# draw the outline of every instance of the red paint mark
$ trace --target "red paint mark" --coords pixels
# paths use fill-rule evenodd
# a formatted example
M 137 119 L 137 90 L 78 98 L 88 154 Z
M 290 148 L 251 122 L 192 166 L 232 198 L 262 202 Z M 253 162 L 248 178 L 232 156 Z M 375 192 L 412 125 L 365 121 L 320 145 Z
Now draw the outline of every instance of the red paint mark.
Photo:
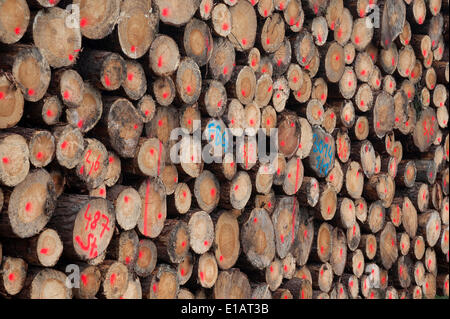
M 318 41 L 321 42 L 322 42 L 322 38 L 320 33 L 318 36 Z M 338 61 L 338 57 L 337 55 L 337 59 Z
M 144 236 L 147 236 L 148 232 L 147 233 L 147 229 L 148 217 L 147 219 L 148 213 L 148 209 L 149 201 L 150 183 L 148 179 L 146 182 L 146 185 L 145 199 L 144 218 L 144 228 L 143 230 Z
M 216 196 L 215 195 L 215 191 L 216 192 L 215 188 L 212 188 L 210 192 L 212 197 Z
M 204 9 L 205 13 L 208 13 L 209 12 L 209 8 L 208 4 L 205 4 Z
M 161 157 L 162 148 L 162 144 L 159 140 L 159 148 L 158 157 L 157 172 L 158 177 L 160 174 Z
M 191 91 L 191 87 L 189 84 L 186 88 L 186 90 L 189 94 Z
M 157 284 L 154 284 L 152 288 L 154 293 L 156 293 L 158 289 L 158 288 Z
M 342 34 L 343 32 L 341 28 L 338 30 L 338 37 L 341 38 L 342 36 Z
M 63 95 L 64 99 L 66 100 L 70 98 L 70 92 L 66 90 Z M 51 112 L 50 109 L 49 111 Z
M 105 85 L 109 87 L 111 84 L 109 77 L 106 75 L 104 77 Z
M 169 9 L 167 8 L 163 8 L 162 13 L 163 16 L 168 16 L 169 14 Z
M 68 54 L 70 55 L 68 57 L 70 61 L 73 61 L 74 57 L 72 54 Z
M 349 81 L 348 84 L 349 87 L 353 86 L 352 85 L 352 81 Z
M 14 273 L 12 273 L 14 272 L 10 273 L 8 277 L 9 281 L 14 281 L 16 278 Z
M 84 286 L 88 285 L 87 284 L 87 280 L 88 281 L 87 275 L 83 274 L 81 276 L 81 281 L 82 281 Z
M 48 253 L 48 248 L 42 248 L 40 251 L 40 253 L 45 255 L 46 254 Z
M 357 268 L 360 269 L 362 265 L 362 262 L 359 262 Z
M 33 96 L 35 93 L 36 92 L 32 89 L 28 89 L 27 93 L 28 93 L 29 96 Z
M 87 24 L 87 19 L 85 18 L 81 18 L 80 22 L 80 26 L 83 27 L 85 27 Z
M 354 38 L 356 44 L 359 44 L 360 40 L 358 36 L 355 36 L 355 40 Z
M 423 22 L 423 17 L 419 17 L 418 19 L 418 23 L 421 25 Z
M 163 121 L 161 120 L 158 121 L 158 126 L 162 127 L 161 126 L 163 125 Z
M 160 213 L 158 213 L 158 217 L 157 215 L 158 219 L 161 219 L 162 218 L 162 214 Z
M 36 158 L 40 160 L 41 158 L 42 160 L 42 155 L 43 157 L 42 152 L 38 152 L 36 155 Z
M 114 272 L 110 277 L 110 284 L 113 286 L 117 277 L 117 276 Z
M 30 212 L 31 208 L 31 202 L 28 202 L 25 207 L 25 210 L 28 212 Z
M 320 248 L 320 251 L 323 255 L 324 251 L 324 247 L 322 245 Z
M 281 233 L 280 238 L 281 242 L 284 243 L 284 237 Z
M 99 195 L 104 195 L 105 191 L 104 189 L 100 189 L 99 193 L 101 194 Z
M 129 73 L 127 77 L 128 81 L 132 82 L 131 81 L 133 80 L 134 76 L 134 74 L 133 73 Z
M 362 70 L 361 73 L 361 75 L 365 75 L 366 71 L 364 70 Z
M 245 45 L 247 44 L 247 40 L 245 39 L 246 38 L 242 39 L 242 44 Z
M 301 299 L 305 299 L 304 292 L 302 289 L 301 294 Z

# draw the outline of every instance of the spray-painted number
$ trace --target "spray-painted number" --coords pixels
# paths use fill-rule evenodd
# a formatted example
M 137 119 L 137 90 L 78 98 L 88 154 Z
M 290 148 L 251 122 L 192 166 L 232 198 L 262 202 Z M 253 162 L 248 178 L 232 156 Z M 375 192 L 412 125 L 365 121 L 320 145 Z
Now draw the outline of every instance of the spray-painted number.
M 316 169 L 318 169 L 320 174 L 322 174 L 327 175 L 329 169 L 330 163 L 333 159 L 333 152 L 332 147 L 328 143 L 324 143 L 322 139 L 318 139 L 318 138 L 317 134 L 313 134 L 313 153 L 317 153 L 318 154 L 315 158 L 317 163 L 316 165 Z
M 85 228 L 86 232 L 88 230 L 94 231 L 97 227 L 99 220 L 103 218 L 106 222 L 101 224 L 102 228 L 103 228 L 100 235 L 100 239 L 102 238 L 105 232 L 110 230 L 109 223 L 109 217 L 99 211 L 95 212 L 93 217 L 89 212 L 90 208 L 90 204 L 88 204 L 87 208 L 84 214 L 84 218 L 87 222 Z M 96 242 L 98 237 L 91 233 L 93 232 L 89 232 L 87 239 L 87 245 L 83 242 L 80 236 L 76 236 L 75 240 L 83 251 L 90 251 L 89 256 L 90 258 L 94 258 L 98 255 Z
M 214 139 L 214 145 L 217 146 L 221 145 L 222 147 L 226 149 L 227 147 L 228 142 L 225 129 L 222 132 L 222 128 L 220 124 L 215 123 L 212 123 L 208 124 L 208 134 L 210 138 L 210 140 Z
M 99 169 L 100 163 L 99 161 L 101 157 L 99 154 L 95 162 L 91 162 L 89 159 L 91 155 L 92 151 L 93 150 L 88 150 L 87 154 L 85 159 L 86 163 L 91 165 L 90 168 L 88 175 L 92 175 L 91 174 L 93 170 L 96 171 Z

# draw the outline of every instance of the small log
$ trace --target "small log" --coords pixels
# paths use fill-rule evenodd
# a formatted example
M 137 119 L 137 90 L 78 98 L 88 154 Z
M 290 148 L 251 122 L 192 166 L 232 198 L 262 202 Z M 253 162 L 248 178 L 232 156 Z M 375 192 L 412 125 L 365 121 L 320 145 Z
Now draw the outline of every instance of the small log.
M 214 298 L 219 299 L 246 299 L 250 298 L 251 294 L 251 287 L 248 279 L 246 275 L 235 268 L 224 271 L 222 271 L 219 273 L 215 286 L 214 284 L 213 293 Z M 242 1 L 238 3 L 245 3 Z
M 27 239 L 12 239 L 3 241 L 3 252 L 10 256 L 23 256 L 28 264 L 44 267 L 52 267 L 56 265 L 63 251 L 63 246 L 58 234 L 55 230 L 47 228 L 37 235 Z
M 240 247 L 239 234 L 239 225 L 235 216 L 230 212 L 226 211 L 222 211 L 213 216 L 212 217 L 215 226 L 214 251 L 219 268 L 224 270 L 229 269 L 234 266 L 239 256 Z
M 27 176 L 24 181 L 17 185 L 9 196 L 7 213 L 1 214 L 1 219 L 0 226 L 4 237 L 28 238 L 38 234 L 46 225 L 52 216 L 55 208 L 56 196 L 53 180 L 48 172 L 43 169 L 39 169 L 31 172 Z
M 155 244 L 149 239 L 141 239 L 138 244 L 138 257 L 136 262 L 134 266 L 134 270 L 137 275 L 143 278 L 148 277 L 152 273 L 155 268 L 157 260 L 157 250 Z
M 28 271 L 24 286 L 18 297 L 22 299 L 72 299 L 72 289 L 68 288 L 66 284 L 68 277 L 62 272 L 53 269 L 43 268 L 30 268 Z
M 261 270 L 269 266 L 275 255 L 275 245 L 273 224 L 268 213 L 263 209 L 253 209 L 247 220 L 243 225 L 241 230 L 242 246 L 243 251 L 251 265 Z
M 51 67 L 57 68 L 70 66 L 76 63 L 81 47 L 81 42 L 82 38 L 80 28 L 74 27 L 69 27 L 69 23 L 65 22 L 70 20 L 70 12 L 58 7 L 53 7 L 48 9 L 43 9 L 38 12 L 34 18 L 32 29 L 34 43 L 39 49 L 41 53 Z M 54 50 L 53 45 L 60 42 L 61 46 L 60 50 Z

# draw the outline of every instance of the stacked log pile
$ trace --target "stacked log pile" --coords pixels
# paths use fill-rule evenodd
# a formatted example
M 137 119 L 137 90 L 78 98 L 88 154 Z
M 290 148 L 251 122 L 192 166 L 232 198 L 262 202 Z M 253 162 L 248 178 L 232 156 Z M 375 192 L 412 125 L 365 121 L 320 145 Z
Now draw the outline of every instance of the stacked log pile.
M 6 298 L 173 298 L 418 299 L 449 295 L 449 198 L 448 67 L 449 0 L 0 0 L 0 295 Z M 271 161 L 256 152 L 262 142 L 253 135 L 262 128 L 267 149 L 276 152 Z M 177 163 L 171 155 L 177 146 L 185 156 Z M 183 128 L 184 135 L 172 136 L 176 128 Z

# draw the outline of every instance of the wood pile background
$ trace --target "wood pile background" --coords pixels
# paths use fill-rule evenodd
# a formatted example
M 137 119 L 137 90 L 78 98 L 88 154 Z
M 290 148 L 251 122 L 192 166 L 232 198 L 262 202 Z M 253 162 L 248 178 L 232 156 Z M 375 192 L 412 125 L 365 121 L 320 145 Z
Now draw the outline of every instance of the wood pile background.
M 449 295 L 449 199 L 448 68 L 449 0 L 201 0 L 0 0 L 0 295 L 6 298 L 355 298 L 432 298 Z M 261 128 L 268 136 L 271 128 L 278 128 L 276 170 L 264 158 L 257 158 L 255 141 L 248 136 L 238 142 L 241 131 Z M 201 142 L 224 149 L 232 144 L 236 150 L 220 163 L 206 163 L 193 149 L 201 144 L 192 137 L 199 128 L 206 139 Z M 171 131 L 179 126 L 189 133 L 180 146 L 189 155 L 182 164 L 171 163 Z M 365 10 L 375 4 L 379 10 Z M 224 129 L 233 128 L 229 137 Z M 75 286 L 65 285 L 68 278 Z

